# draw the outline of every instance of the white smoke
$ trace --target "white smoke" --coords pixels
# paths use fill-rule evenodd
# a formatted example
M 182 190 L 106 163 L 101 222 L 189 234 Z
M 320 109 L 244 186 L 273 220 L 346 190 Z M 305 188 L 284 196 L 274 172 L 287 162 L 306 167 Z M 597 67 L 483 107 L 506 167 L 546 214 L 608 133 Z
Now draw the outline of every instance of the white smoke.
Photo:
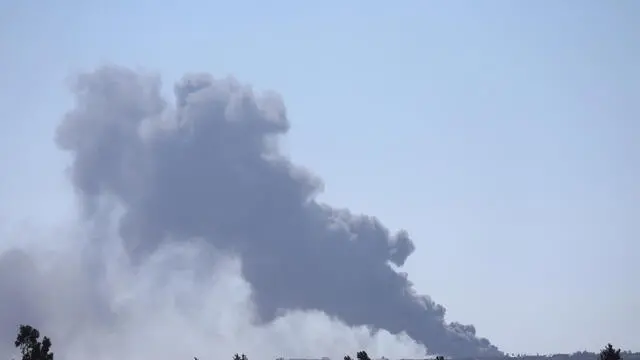
M 0 250 L 0 349 L 0 356 L 7 359 L 15 350 L 12 343 L 19 323 L 28 323 L 35 326 L 52 339 L 56 358 L 65 360 L 96 359 L 140 360 L 145 359 L 230 359 L 234 353 L 245 353 L 252 359 L 274 359 L 278 357 L 329 357 L 335 360 L 364 349 L 372 356 L 384 356 L 394 358 L 424 356 L 425 348 L 404 335 L 396 336 L 384 331 L 373 333 L 365 327 L 351 327 L 318 311 L 291 311 L 267 325 L 255 325 L 250 285 L 240 277 L 239 258 L 219 252 L 203 241 L 173 242 L 163 246 L 141 264 L 133 266 L 122 249 L 120 239 L 111 231 L 109 240 L 91 241 L 94 230 L 52 232 L 49 237 L 23 242 L 21 246 Z

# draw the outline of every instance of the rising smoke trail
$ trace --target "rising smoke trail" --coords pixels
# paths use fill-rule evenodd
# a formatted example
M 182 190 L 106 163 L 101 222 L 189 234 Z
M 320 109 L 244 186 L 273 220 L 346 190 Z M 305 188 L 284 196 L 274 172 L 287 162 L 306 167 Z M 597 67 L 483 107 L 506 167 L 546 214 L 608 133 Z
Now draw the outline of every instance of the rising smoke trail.
M 394 334 L 405 333 L 428 348 L 430 352 L 456 356 L 493 355 L 500 353 L 487 339 L 477 337 L 473 326 L 444 322 L 445 309 L 427 297 L 416 294 L 406 275 L 398 272 L 390 264 L 401 267 L 415 247 L 405 231 L 392 234 L 374 217 L 355 214 L 317 202 L 314 197 L 323 189 L 321 181 L 303 168 L 293 164 L 277 150 L 277 137 L 287 133 L 289 125 L 283 103 L 275 93 L 256 94 L 248 87 L 231 78 L 216 79 L 207 74 L 188 74 L 175 87 L 176 105 L 168 104 L 160 94 L 161 87 L 158 77 L 115 66 L 108 66 L 79 76 L 75 85 L 76 107 L 68 112 L 58 129 L 57 141 L 60 148 L 71 153 L 73 160 L 71 171 L 73 184 L 82 201 L 85 216 L 89 222 L 103 217 L 105 203 L 114 202 L 124 210 L 117 229 L 127 252 L 138 266 L 144 266 L 163 249 L 200 239 L 222 253 L 235 255 L 239 260 L 238 276 L 251 286 L 251 305 L 255 306 L 256 320 L 262 327 L 277 324 L 294 312 L 320 311 L 351 326 L 365 326 Z

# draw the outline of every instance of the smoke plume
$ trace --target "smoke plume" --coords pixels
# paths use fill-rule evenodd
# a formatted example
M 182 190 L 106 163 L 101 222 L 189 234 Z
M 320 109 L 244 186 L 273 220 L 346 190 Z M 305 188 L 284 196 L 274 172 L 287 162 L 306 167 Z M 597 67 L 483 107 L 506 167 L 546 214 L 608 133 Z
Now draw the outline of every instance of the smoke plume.
M 256 324 L 250 286 L 240 275 L 239 259 L 226 256 L 202 241 L 193 241 L 167 244 L 138 264 L 131 264 L 115 240 L 95 254 L 77 249 L 87 248 L 86 239 L 93 231 L 78 231 L 43 239 L 60 245 L 53 252 L 37 247 L 22 248 L 0 252 L 0 359 L 20 358 L 13 346 L 18 324 L 27 323 L 35 326 L 52 339 L 56 358 L 70 360 L 95 359 L 152 360 L 199 359 L 230 359 L 235 352 L 245 352 L 252 359 L 274 359 L 281 356 L 302 358 L 314 355 L 341 359 L 344 354 L 366 349 L 372 354 L 397 358 L 418 356 L 425 350 L 406 336 L 394 336 L 385 331 L 372 334 L 366 327 L 351 327 L 318 311 L 290 311 L 270 324 Z M 100 275 L 95 273 L 96 262 L 102 263 Z M 111 235 L 100 240 L 118 238 Z
M 274 93 L 254 93 L 251 88 L 231 78 L 217 79 L 207 74 L 188 74 L 174 86 L 175 103 L 169 103 L 162 97 L 159 77 L 112 65 L 78 76 L 73 86 L 76 102 L 59 126 L 56 138 L 58 146 L 72 155 L 71 178 L 82 205 L 85 222 L 93 224 L 92 239 L 72 270 L 67 260 L 53 266 L 68 277 L 64 285 L 78 294 L 58 303 L 80 302 L 77 308 L 88 316 L 78 316 L 74 329 L 60 334 L 78 334 L 78 323 L 89 328 L 122 329 L 136 333 L 130 326 L 184 329 L 187 324 L 197 324 L 202 333 L 227 333 L 226 338 L 247 337 L 248 346 L 264 351 L 275 341 L 272 334 L 302 318 L 315 317 L 335 334 L 314 332 L 316 345 L 341 335 L 341 345 L 350 348 L 364 343 L 349 338 L 366 339 L 366 344 L 378 344 L 380 335 L 406 350 L 394 352 L 404 356 L 419 353 L 422 348 L 401 335 L 405 334 L 428 348 L 429 352 L 457 356 L 499 354 L 487 339 L 477 337 L 473 326 L 445 322 L 445 308 L 415 292 L 405 273 L 398 272 L 415 247 L 406 232 L 391 233 L 378 219 L 319 203 L 315 196 L 322 191 L 322 181 L 278 152 L 278 137 L 287 133 L 289 124 L 282 100 Z M 45 297 L 46 281 L 34 268 L 33 259 L 17 251 L 0 257 L 0 274 L 7 268 L 22 267 L 21 275 L 33 280 L 7 279 L 0 275 L 0 291 L 20 294 L 19 298 L 30 299 Z M 326 355 L 328 348 L 295 348 L 295 338 L 281 348 L 293 355 Z M 115 213 L 112 208 L 119 209 L 116 234 L 107 234 L 106 226 L 96 226 Z M 125 257 L 103 255 L 115 253 L 111 238 L 121 239 Z M 231 313 L 250 314 L 241 319 L 228 320 L 229 329 L 211 328 L 234 317 Z M 223 297 L 237 299 L 216 311 L 210 309 Z M 288 336 L 305 336 L 305 319 Z M 43 309 L 42 304 L 20 303 L 26 309 Z M 21 312 L 0 307 L 0 316 Z M 34 321 L 55 315 L 33 313 Z M 83 268 L 101 269 L 93 274 L 83 274 Z M 187 341 L 197 344 L 197 335 Z M 218 341 L 207 339 L 214 348 Z M 319 353 L 299 354 L 301 350 Z M 135 317 L 144 313 L 152 318 Z

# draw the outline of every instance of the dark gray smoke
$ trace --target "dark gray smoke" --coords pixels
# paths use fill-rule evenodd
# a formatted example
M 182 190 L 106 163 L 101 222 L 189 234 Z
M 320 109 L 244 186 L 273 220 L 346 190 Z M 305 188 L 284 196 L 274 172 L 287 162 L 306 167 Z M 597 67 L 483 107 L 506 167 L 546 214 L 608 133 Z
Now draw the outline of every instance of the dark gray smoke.
M 59 146 L 73 155 L 72 175 L 74 185 L 83 202 L 87 217 L 94 216 L 103 199 L 115 199 L 126 209 L 120 223 L 120 232 L 131 255 L 139 259 L 149 255 L 164 242 L 202 238 L 223 250 L 238 254 L 242 260 L 242 274 L 251 285 L 261 321 L 269 322 L 277 318 L 283 309 L 320 310 L 353 325 L 366 325 L 396 333 L 404 331 L 414 339 L 426 345 L 431 352 L 457 356 L 498 354 L 499 350 L 486 339 L 477 337 L 473 326 L 444 322 L 445 309 L 427 297 L 416 294 L 405 274 L 397 272 L 390 264 L 401 267 L 415 247 L 405 231 L 393 234 L 374 217 L 355 214 L 320 203 L 314 198 L 323 188 L 320 180 L 279 153 L 276 140 L 290 129 L 285 108 L 277 94 L 255 94 L 252 89 L 230 78 L 216 79 L 207 74 L 189 74 L 174 86 L 175 105 L 170 105 L 162 98 L 159 78 L 110 65 L 79 76 L 74 86 L 76 105 L 65 117 L 56 134 Z

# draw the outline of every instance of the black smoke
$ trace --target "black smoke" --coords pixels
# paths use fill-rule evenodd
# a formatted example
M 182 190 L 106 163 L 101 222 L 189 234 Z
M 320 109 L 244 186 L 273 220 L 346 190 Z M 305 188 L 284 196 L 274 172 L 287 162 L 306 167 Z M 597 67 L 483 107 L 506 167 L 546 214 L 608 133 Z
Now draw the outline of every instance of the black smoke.
M 72 179 L 88 217 L 99 216 L 99 205 L 106 200 L 116 201 L 126 210 L 120 221 L 119 231 L 132 258 L 143 259 L 165 242 L 203 238 L 219 249 L 237 254 L 242 259 L 242 274 L 251 285 L 261 322 L 269 322 L 278 317 L 282 310 L 320 310 L 351 325 L 366 325 L 394 333 L 405 332 L 414 339 L 426 345 L 431 352 L 456 356 L 498 354 L 499 350 L 486 339 L 477 337 L 473 326 L 444 322 L 445 309 L 426 296 L 416 294 L 408 277 L 391 266 L 401 267 L 415 247 L 406 232 L 391 233 L 376 217 L 356 214 L 318 202 L 315 198 L 322 189 L 322 182 L 307 170 L 293 163 L 278 151 L 278 137 L 286 134 L 290 126 L 282 100 L 274 93 L 260 94 L 231 78 L 217 79 L 207 74 L 188 74 L 174 86 L 175 104 L 170 104 L 161 96 L 161 83 L 157 77 L 114 66 L 108 66 L 79 76 L 73 87 L 77 104 L 66 115 L 57 132 L 57 145 L 72 154 Z

